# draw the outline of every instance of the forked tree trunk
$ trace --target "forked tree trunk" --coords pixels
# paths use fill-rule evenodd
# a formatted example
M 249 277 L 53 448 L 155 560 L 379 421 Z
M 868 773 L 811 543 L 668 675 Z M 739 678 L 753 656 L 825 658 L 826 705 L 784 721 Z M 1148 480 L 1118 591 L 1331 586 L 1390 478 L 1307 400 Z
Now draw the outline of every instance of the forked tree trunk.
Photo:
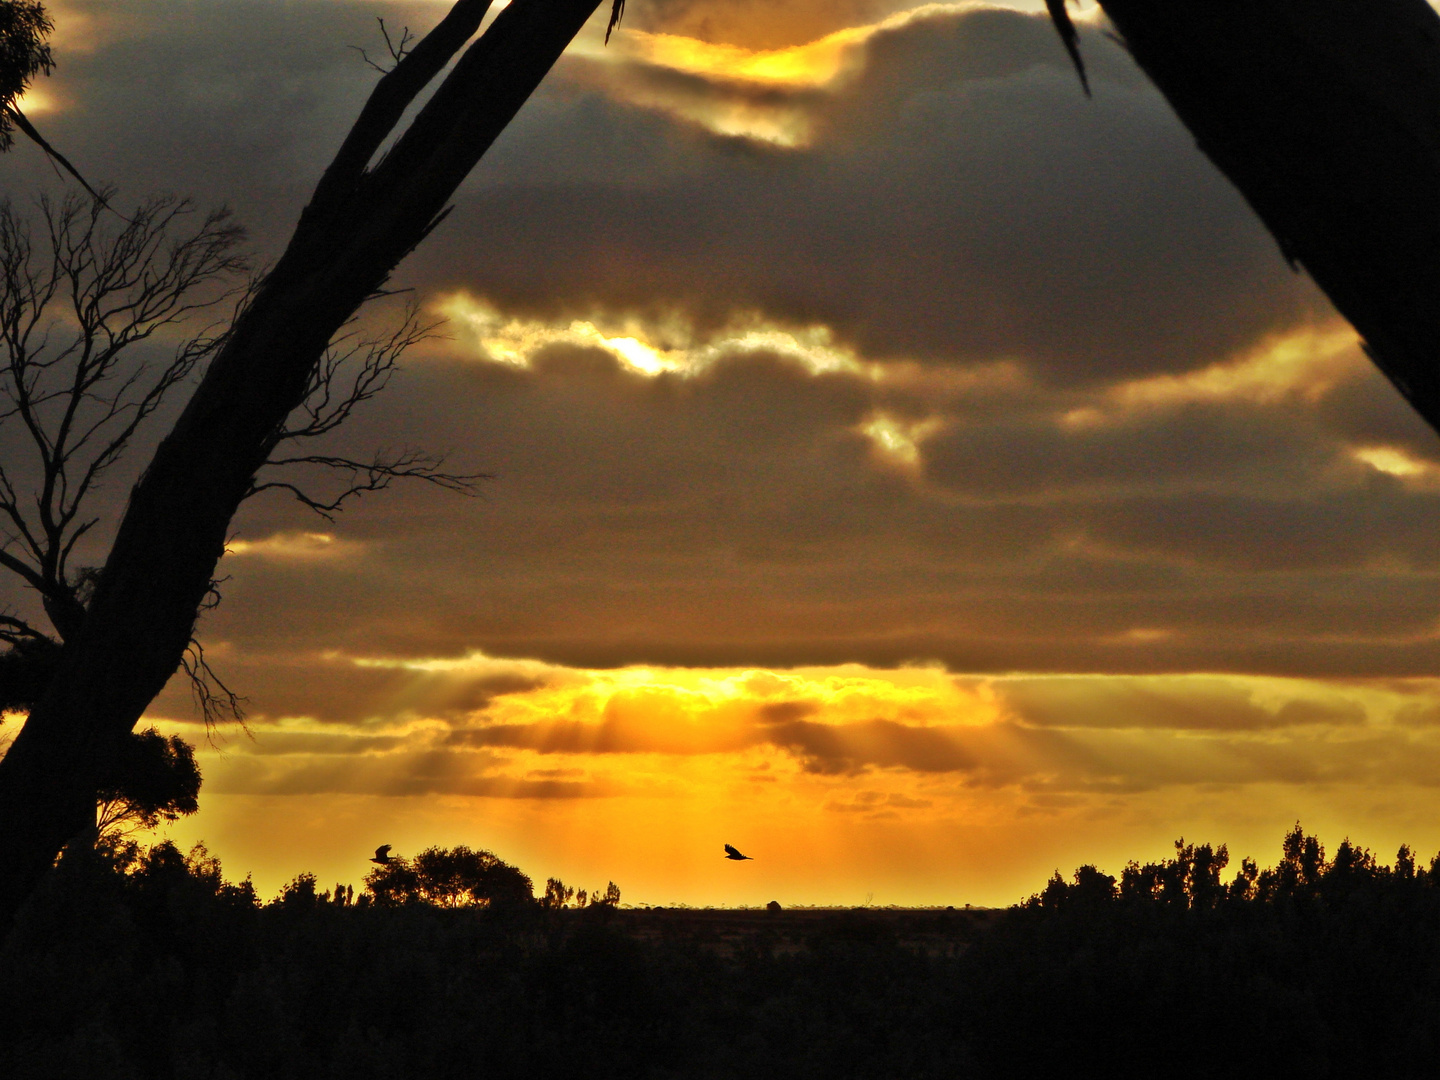
M 462 57 L 395 146 L 371 169 L 370 162 L 409 104 L 478 29 L 490 0 L 459 0 L 450 13 L 394 70 L 382 78 L 306 209 L 287 249 L 236 323 L 189 404 L 134 489 L 81 630 L 66 641 L 57 675 L 0 764 L 0 930 L 8 929 L 14 914 L 66 843 L 93 824 L 97 782 L 120 742 L 178 667 L 223 550 L 230 521 L 288 416 L 304 399 L 308 378 L 333 335 L 443 217 L 447 201 L 598 6 L 598 0 L 514 0 Z
M 1373 360 L 1431 425 L 1440 430 L 1440 16 L 1423 0 L 1099 0 L 1135 59 L 1168 100 L 1205 152 L 1247 198 L 1293 264 L 1302 265 L 1361 335 Z

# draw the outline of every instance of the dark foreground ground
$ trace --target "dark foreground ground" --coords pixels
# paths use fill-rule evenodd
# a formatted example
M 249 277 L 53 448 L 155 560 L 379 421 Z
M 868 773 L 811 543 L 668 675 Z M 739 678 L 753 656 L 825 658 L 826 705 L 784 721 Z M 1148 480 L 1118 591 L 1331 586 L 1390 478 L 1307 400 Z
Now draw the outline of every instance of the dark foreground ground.
M 1263 872 L 1246 862 L 1233 881 L 1222 880 L 1223 852 L 1181 847 L 1171 862 L 1128 868 L 1118 881 L 1086 866 L 1009 911 L 922 910 L 760 911 L 619 908 L 549 909 L 530 902 L 444 910 L 427 904 L 342 903 L 304 887 L 262 906 L 246 884 L 226 884 L 213 862 L 164 851 L 122 868 L 92 854 L 63 863 L 0 952 L 0 1077 L 350 1078 L 863 1078 L 1133 1076 L 1429 1076 L 1440 1062 L 1440 862 L 1418 870 L 1405 850 L 1391 868 L 1344 844 L 1332 859 L 1297 829 L 1279 866 Z

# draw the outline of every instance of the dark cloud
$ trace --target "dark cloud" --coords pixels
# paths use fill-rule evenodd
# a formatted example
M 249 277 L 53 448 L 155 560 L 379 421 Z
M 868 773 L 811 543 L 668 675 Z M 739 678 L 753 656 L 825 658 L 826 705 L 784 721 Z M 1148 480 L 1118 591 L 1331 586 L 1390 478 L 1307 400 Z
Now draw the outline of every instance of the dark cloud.
M 774 724 L 791 722 L 813 716 L 822 710 L 818 703 L 801 701 L 784 701 L 765 704 L 756 709 L 760 722 Z
M 1087 518 L 1096 536 L 1126 550 L 1215 563 L 1239 570 L 1274 571 L 1360 569 L 1386 562 L 1406 569 L 1431 570 L 1440 562 L 1440 541 L 1434 530 L 1440 499 L 1433 493 L 1405 493 L 1397 481 L 1378 476 L 1360 489 L 1287 499 L 1243 494 L 1178 493 L 1148 498 L 1121 498 Z
M 1037 497 L 1063 492 L 1187 489 L 1213 492 L 1217 488 L 1290 494 L 1309 483 L 1334 461 L 1338 449 L 1330 433 L 1317 428 L 1310 417 L 1241 401 L 1142 411 L 1113 423 L 1065 427 L 1056 415 L 1002 414 L 952 425 L 924 441 L 925 477 L 956 494 L 985 498 Z
M 1043 727 L 1223 731 L 1264 730 L 1304 725 L 1351 726 L 1364 724 L 1367 716 L 1363 706 L 1335 695 L 1326 700 L 1292 698 L 1266 706 L 1256 700 L 1253 688 L 1230 680 L 1201 677 L 1145 680 L 1095 677 L 1070 679 L 1008 679 L 996 684 L 1002 701 L 1022 723 Z
M 753 104 L 792 107 L 807 116 L 814 142 L 791 150 L 713 134 L 664 110 L 665 95 L 697 100 L 742 92 L 734 81 L 579 54 L 566 59 L 482 164 L 445 229 L 417 254 L 408 276 L 431 286 L 465 286 L 514 310 L 557 317 L 597 310 L 683 313 L 704 329 L 754 310 L 784 321 L 825 323 L 869 355 L 919 357 L 938 364 L 1015 357 L 1056 380 L 1087 382 L 1126 373 L 1193 368 L 1323 307 L 1309 287 L 1286 270 L 1263 231 L 1120 51 L 1098 34 L 1085 34 L 1097 97 L 1083 97 L 1048 21 L 1016 12 L 981 8 L 930 11 L 878 32 L 862 45 L 860 74 L 827 89 L 756 89 Z M 349 47 L 375 39 L 373 4 L 142 3 L 117 16 L 108 5 L 70 5 L 103 28 L 92 51 L 62 54 L 63 109 L 46 126 L 97 179 L 115 179 L 132 193 L 163 187 L 234 204 L 256 233 L 261 252 L 273 254 L 376 75 Z M 386 4 L 385 18 L 424 31 L 439 9 Z M 652 11 L 655 25 L 683 26 L 690 12 L 716 18 L 714 6 L 682 4 Z M 890 4 L 828 8 L 827 18 L 846 19 Z M 44 175 L 39 156 L 21 154 L 21 174 Z M 629 102 L 639 79 L 656 102 L 643 108 Z M 785 23 L 798 33 L 806 20 L 787 8 Z
M 922 772 L 953 772 L 974 769 L 977 763 L 949 730 L 910 726 L 887 720 L 837 725 L 806 721 L 791 721 L 766 730 L 766 738 L 775 745 L 797 756 L 807 771 L 824 774 L 846 774 L 858 772 L 867 767 L 902 768 Z
M 349 572 L 236 563 L 233 599 L 207 625 L 257 651 L 276 633 L 358 654 L 455 655 L 469 648 L 576 664 L 788 664 L 937 659 L 957 670 L 1215 671 L 1423 674 L 1440 655 L 1431 631 L 1440 596 L 1427 571 L 1436 564 L 1433 495 L 1353 462 L 1318 410 L 1287 400 L 1142 410 L 1110 427 L 1069 429 L 1058 421 L 1074 395 L 997 398 L 920 443 L 921 474 L 890 463 L 858 429 L 875 408 L 925 416 L 926 396 L 850 374 L 813 376 L 792 361 L 761 353 L 736 354 L 696 376 L 645 377 L 622 369 L 609 353 L 555 346 L 529 372 L 500 365 L 428 362 L 407 373 L 392 398 L 350 433 L 356 449 L 393 439 L 396 417 L 423 416 L 427 443 L 466 447 L 464 464 L 497 474 L 477 504 L 419 491 L 396 491 L 351 513 L 340 526 L 366 552 Z M 293 518 L 288 508 L 267 503 L 248 509 L 240 531 L 259 536 Z
M 59 65 L 53 82 L 41 85 L 64 101 L 63 111 L 37 117 L 49 137 L 94 181 L 118 183 L 124 196 L 137 197 L 155 189 L 193 195 L 205 203 L 229 203 L 271 250 L 292 224 L 309 189 L 377 76 L 348 45 L 379 44 L 374 15 L 382 10 L 365 4 L 230 2 L 178 3 L 150 0 L 121 4 L 65 2 L 56 52 Z M 386 16 L 422 28 L 437 22 L 442 11 L 432 5 L 385 5 Z M 44 161 L 27 151 L 14 163 L 44 177 Z
M 1434 429 L 1430 428 L 1412 408 L 1396 408 L 1396 391 L 1377 371 L 1366 370 L 1363 377 L 1348 380 L 1323 397 L 1315 406 L 1329 428 L 1339 435 L 1359 443 L 1375 443 L 1404 447 L 1421 460 L 1440 461 L 1440 442 Z
M 491 298 L 506 316 L 592 317 L 605 332 L 702 347 L 741 310 L 763 329 L 818 322 L 891 373 L 815 371 L 779 347 L 732 346 L 696 375 L 641 376 L 602 347 L 557 340 L 518 368 L 480 360 L 458 324 L 452 344 L 431 346 L 335 444 L 354 455 L 413 442 L 450 454 L 453 468 L 497 475 L 473 502 L 413 488 L 362 503 L 332 527 L 268 496 L 246 506 L 235 524 L 242 540 L 308 527 L 335 532 L 354 548 L 328 561 L 234 558 L 223 563 L 225 602 L 199 629 L 259 720 L 299 715 L 352 724 L 406 710 L 463 723 L 493 705 L 504 685 L 329 659 L 325 655 L 462 658 L 469 650 L 595 666 L 942 662 L 957 671 L 1240 672 L 1376 675 L 1426 674 L 1440 661 L 1433 487 L 1379 473 L 1350 456 L 1355 446 L 1392 445 L 1430 461 L 1435 445 L 1378 375 L 1350 373 L 1321 391 L 1124 403 L 1114 383 L 1221 362 L 1313 317 L 1315 299 L 1119 50 L 1086 32 L 1097 97 L 1081 96 L 1050 26 L 1014 11 L 931 11 L 871 36 L 855 78 L 831 87 L 745 89 L 733 81 L 647 66 L 628 53 L 568 57 L 477 172 L 441 236 L 420 250 L 406 280 Z M 62 53 L 63 109 L 45 125 L 91 171 L 136 193 L 161 185 L 233 202 L 271 253 L 375 76 L 345 45 L 373 40 L 375 14 L 422 31 L 439 9 L 346 4 L 77 5 L 100 23 L 93 51 Z M 797 109 L 814 141 L 792 150 L 716 135 L 681 114 L 709 93 L 761 109 Z M 913 464 L 885 454 L 863 429 L 879 413 L 918 427 Z M 699 6 L 659 5 L 648 29 L 684 28 Z M 18 185 L 44 171 L 21 147 L 3 163 Z M 616 748 L 640 737 L 622 716 L 601 733 Z M 869 759 L 814 746 L 817 767 Z M 166 715 L 189 715 L 183 684 L 161 703 Z M 556 746 L 591 732 L 555 727 Z
M 382 753 L 401 747 L 405 741 L 404 736 L 388 735 L 347 735 L 317 732 L 299 732 L 267 727 L 255 737 L 246 752 L 261 756 L 322 755 L 348 755 Z
M 457 752 L 453 749 L 392 755 L 370 759 L 350 756 L 313 756 L 293 762 L 250 754 L 223 759 L 206 773 L 206 792 L 214 794 L 304 795 L 309 794 L 359 794 L 393 796 L 454 795 L 526 799 L 567 799 L 595 797 L 605 793 L 602 787 L 584 780 L 515 778 L 488 772 L 489 760 L 472 753 Z
M 723 324 L 738 312 L 757 310 L 795 323 L 825 322 L 869 355 L 918 357 L 941 363 L 1017 356 L 1056 380 L 1089 381 L 1142 371 L 1179 370 L 1207 362 L 1324 307 L 1310 287 L 1289 272 L 1241 199 L 1206 162 L 1159 98 L 1104 38 L 1087 40 L 1099 87 L 1094 100 L 1081 96 L 1048 22 L 1009 11 L 934 12 L 871 37 L 862 75 L 812 106 L 815 142 L 789 150 L 715 137 L 625 107 L 625 72 L 607 76 L 620 100 L 588 106 L 604 158 L 615 127 L 672 123 L 667 154 L 686 146 L 691 162 L 668 179 L 639 155 L 621 173 L 649 181 L 572 178 L 577 165 L 558 171 L 513 168 L 534 142 L 565 144 L 568 121 L 500 146 L 466 202 L 466 224 L 439 238 L 418 269 L 427 281 L 467 286 L 513 309 L 551 317 L 599 309 L 682 310 L 704 327 Z

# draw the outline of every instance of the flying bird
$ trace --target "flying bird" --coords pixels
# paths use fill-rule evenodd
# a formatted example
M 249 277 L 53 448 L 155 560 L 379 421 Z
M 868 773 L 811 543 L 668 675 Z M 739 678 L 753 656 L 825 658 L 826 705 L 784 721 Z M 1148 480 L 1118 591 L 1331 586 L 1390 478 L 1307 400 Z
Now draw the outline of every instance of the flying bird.
M 389 854 L 392 846 L 387 844 L 377 848 L 374 857 L 369 861 L 379 865 L 388 865 L 392 860 Z
M 733 846 L 727 843 L 724 847 L 727 859 L 736 861 L 743 860 L 747 860 L 754 861 L 751 857 L 744 855 Z

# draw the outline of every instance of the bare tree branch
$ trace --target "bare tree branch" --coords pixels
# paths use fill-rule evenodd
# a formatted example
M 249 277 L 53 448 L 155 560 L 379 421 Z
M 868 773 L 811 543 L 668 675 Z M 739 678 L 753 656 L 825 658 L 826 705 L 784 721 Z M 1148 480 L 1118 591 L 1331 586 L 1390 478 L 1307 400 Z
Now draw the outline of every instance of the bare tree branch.
M 363 494 L 387 489 L 393 481 L 405 479 L 420 480 L 438 487 L 467 496 L 475 495 L 477 481 L 492 479 L 491 474 L 455 474 L 439 471 L 446 458 L 411 448 L 403 448 L 390 454 L 382 450 L 371 462 L 366 463 L 339 456 L 313 454 L 267 461 L 267 468 L 292 466 L 310 466 L 347 473 L 349 478 L 347 486 L 337 494 L 327 498 L 311 494 L 293 482 L 282 480 L 258 480 L 246 497 L 270 490 L 286 490 L 298 501 L 327 520 L 332 520 L 346 502 Z
M 78 543 L 97 522 L 82 511 L 107 472 L 123 458 L 140 428 L 224 341 L 212 326 L 181 339 L 167 361 L 154 359 L 152 343 L 236 294 L 235 276 L 246 267 L 238 249 L 244 235 L 223 209 L 198 216 L 189 201 L 170 197 L 149 198 L 116 228 L 103 217 L 109 190 L 87 198 L 73 193 L 56 202 L 44 197 L 38 203 L 39 236 L 8 200 L 0 203 L 0 425 L 15 428 L 30 460 L 13 458 L 0 467 L 0 565 L 40 593 L 62 639 L 73 633 L 84 613 L 75 596 L 81 583 L 68 566 Z
M 8 119 L 38 146 L 54 164 L 63 169 L 75 180 L 98 202 L 109 207 L 106 201 L 85 179 L 75 166 L 58 150 L 43 137 L 18 107 L 10 105 L 3 110 Z
M 383 390 L 396 370 L 399 358 L 412 346 L 433 336 L 441 322 L 422 322 L 417 304 L 411 301 L 393 330 L 379 336 L 362 338 L 349 329 L 332 343 L 311 372 L 305 400 L 276 435 L 275 446 L 326 436 L 346 422 L 357 408 Z M 392 452 L 381 449 L 368 463 L 338 454 L 312 453 L 270 458 L 252 482 L 245 498 L 271 490 L 287 491 L 300 503 L 330 521 L 345 503 L 364 494 L 387 489 L 395 480 L 419 480 L 459 494 L 474 495 L 476 482 L 492 478 L 487 474 L 461 474 L 441 471 L 446 458 L 409 446 Z M 318 495 L 291 478 L 276 478 L 273 470 L 298 467 L 342 473 L 348 478 L 337 493 Z
M 358 53 L 366 64 L 383 75 L 387 75 L 409 55 L 409 44 L 413 38 L 408 27 L 403 27 L 398 44 L 392 40 L 383 18 L 376 18 L 387 49 L 392 61 L 392 66 L 388 68 L 374 62 L 363 47 L 351 45 L 350 48 Z
M 211 666 L 199 641 L 192 638 L 184 652 L 180 665 L 190 682 L 192 699 L 205 724 L 207 735 L 223 722 L 237 722 L 248 736 L 250 730 L 244 725 L 245 713 L 244 704 L 246 700 L 229 687 Z
M 0 640 L 12 645 L 27 641 L 32 641 L 44 638 L 43 634 L 18 617 L 0 613 Z

